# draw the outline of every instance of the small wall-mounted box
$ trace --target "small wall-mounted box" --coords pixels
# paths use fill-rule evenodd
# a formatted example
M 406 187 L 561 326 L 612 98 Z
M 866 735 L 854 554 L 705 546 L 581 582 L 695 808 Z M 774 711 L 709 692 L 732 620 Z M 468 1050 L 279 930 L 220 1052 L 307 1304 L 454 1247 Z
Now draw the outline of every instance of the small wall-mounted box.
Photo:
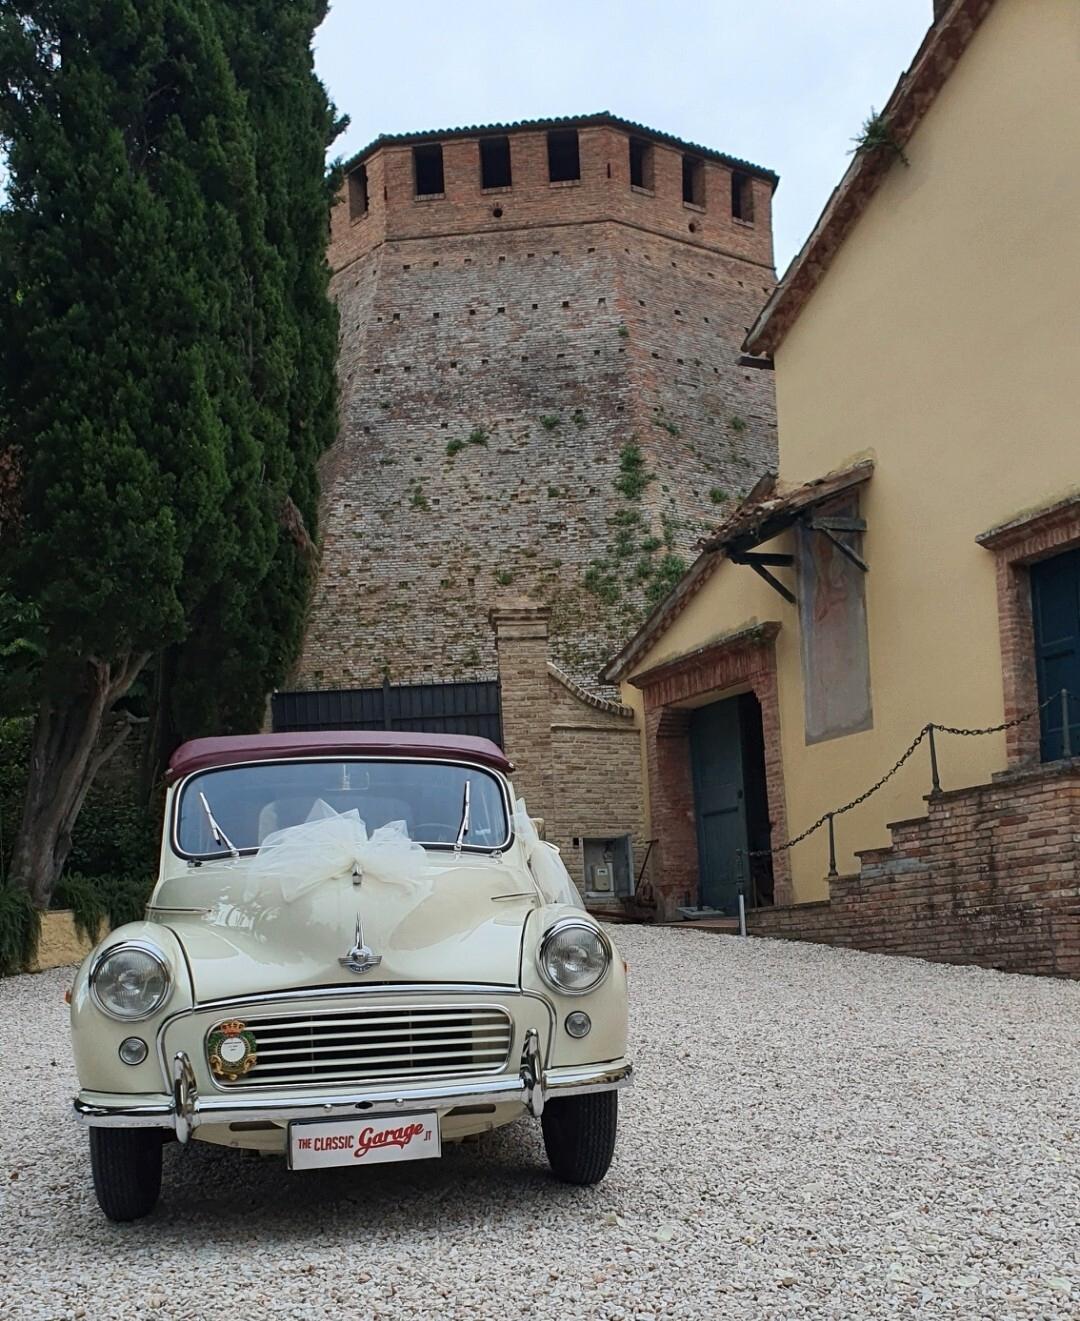
M 634 887 L 633 852 L 631 835 L 625 834 L 604 838 L 582 838 L 585 899 L 608 900 L 631 897 Z

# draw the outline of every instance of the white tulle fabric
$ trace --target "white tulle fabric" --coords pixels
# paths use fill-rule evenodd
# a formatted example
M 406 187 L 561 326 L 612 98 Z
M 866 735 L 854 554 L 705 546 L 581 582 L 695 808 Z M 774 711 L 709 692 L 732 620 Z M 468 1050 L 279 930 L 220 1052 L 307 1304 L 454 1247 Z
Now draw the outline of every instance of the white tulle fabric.
M 425 850 L 409 838 L 404 820 L 391 822 L 369 833 L 357 810 L 338 813 L 322 799 L 316 801 L 305 822 L 272 832 L 262 842 L 247 871 L 246 899 L 250 900 L 271 885 L 277 885 L 287 903 L 324 882 L 357 869 L 364 876 L 417 891 L 431 887 L 431 877 Z
M 584 907 L 577 889 L 562 860 L 558 848 L 541 839 L 528 813 L 524 800 L 519 798 L 515 804 L 514 823 L 515 834 L 522 843 L 529 868 L 546 901 L 553 904 L 565 904 L 580 908 Z

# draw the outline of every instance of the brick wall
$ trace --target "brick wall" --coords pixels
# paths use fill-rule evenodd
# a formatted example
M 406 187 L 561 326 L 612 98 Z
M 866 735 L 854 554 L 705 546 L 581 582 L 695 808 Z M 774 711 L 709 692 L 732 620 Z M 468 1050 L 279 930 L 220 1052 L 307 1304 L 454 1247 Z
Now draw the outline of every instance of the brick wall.
M 602 701 L 582 690 L 554 666 L 547 667 L 550 699 L 554 808 L 547 838 L 561 849 L 563 859 L 579 888 L 584 888 L 584 855 L 580 840 L 630 834 L 633 841 L 635 870 L 640 871 L 646 845 L 645 839 L 640 735 L 631 709 L 614 702 Z
M 330 257 L 341 318 L 342 434 L 323 464 L 322 560 L 296 685 L 309 688 L 370 686 L 388 673 L 394 682 L 490 678 L 497 668 L 488 612 L 502 588 L 551 609 L 552 656 L 578 683 L 595 686 L 595 673 L 641 618 L 667 554 L 692 555 L 694 542 L 723 512 L 715 499 L 740 495 L 777 458 L 771 374 L 737 366 L 741 338 L 773 285 L 768 180 L 756 178 L 753 225 L 732 218 L 728 168 L 706 161 L 705 211 L 681 202 L 680 152 L 655 144 L 653 195 L 629 188 L 626 133 L 591 127 L 581 131 L 581 184 L 548 184 L 544 134 L 513 134 L 513 191 L 493 197 L 479 189 L 476 140 L 455 139 L 444 144 L 445 194 L 432 202 L 414 199 L 410 148 L 384 146 L 366 160 L 370 208 L 364 220 L 350 221 L 347 202 L 335 209 Z M 616 490 L 622 450 L 639 444 L 650 479 L 638 499 Z
M 530 815 L 544 817 L 546 838 L 560 848 L 567 867 L 579 887 L 584 882 L 581 839 L 631 833 L 638 858 L 643 844 L 643 803 L 640 740 L 631 709 L 589 694 L 548 660 L 548 610 L 523 603 L 501 606 L 492 611 L 500 679 L 504 746 L 514 765 L 514 790 L 525 799 Z
M 755 935 L 797 939 L 1019 972 L 1080 977 L 1080 764 L 1077 760 L 1004 774 L 990 783 L 929 798 L 927 817 L 891 825 L 892 847 L 860 852 L 861 873 L 832 879 L 828 902 L 759 910 L 748 915 L 749 930 Z
M 731 215 L 731 168 L 719 161 L 702 159 L 704 202 L 699 206 L 682 201 L 682 151 L 659 142 L 653 144 L 653 188 L 631 188 L 627 131 L 609 126 L 592 126 L 579 130 L 580 180 L 551 183 L 548 178 L 546 131 L 524 130 L 509 135 L 513 178 L 510 189 L 481 189 L 478 137 L 443 140 L 444 193 L 419 198 L 415 196 L 412 145 L 390 145 L 375 150 L 363 163 L 367 172 L 369 208 L 364 216 L 351 215 L 346 185 L 331 218 L 330 264 L 335 271 L 370 252 L 383 241 L 422 237 L 505 232 L 518 228 L 613 219 L 705 249 L 724 252 L 751 261 L 771 271 L 773 263 L 771 224 L 772 181 L 753 176 L 753 222 L 737 219 Z

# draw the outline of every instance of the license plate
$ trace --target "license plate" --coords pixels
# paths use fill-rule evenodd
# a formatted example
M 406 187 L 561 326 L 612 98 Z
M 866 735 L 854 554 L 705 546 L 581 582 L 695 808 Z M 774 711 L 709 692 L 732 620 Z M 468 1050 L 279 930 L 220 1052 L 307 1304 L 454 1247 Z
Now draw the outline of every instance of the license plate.
M 344 1166 L 356 1168 L 372 1164 L 421 1159 L 441 1156 L 441 1145 L 438 1114 L 431 1113 L 337 1120 L 293 1121 L 289 1126 L 289 1165 L 292 1170 Z

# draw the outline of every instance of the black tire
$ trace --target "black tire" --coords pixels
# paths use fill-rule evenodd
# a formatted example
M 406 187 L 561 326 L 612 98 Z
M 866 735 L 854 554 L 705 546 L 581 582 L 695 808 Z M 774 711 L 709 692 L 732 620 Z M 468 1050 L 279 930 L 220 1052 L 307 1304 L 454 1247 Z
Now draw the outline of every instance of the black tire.
M 118 1129 L 94 1127 L 89 1130 L 91 1164 L 95 1191 L 100 1208 L 107 1218 L 115 1222 L 128 1222 L 145 1216 L 152 1211 L 159 1198 L 162 1178 L 162 1131 L 157 1129 Z
M 543 1136 L 548 1159 L 555 1177 L 564 1182 L 579 1185 L 592 1185 L 603 1179 L 611 1164 L 617 1135 L 618 1093 L 613 1091 L 550 1100 L 546 1103 L 541 1118 Z

